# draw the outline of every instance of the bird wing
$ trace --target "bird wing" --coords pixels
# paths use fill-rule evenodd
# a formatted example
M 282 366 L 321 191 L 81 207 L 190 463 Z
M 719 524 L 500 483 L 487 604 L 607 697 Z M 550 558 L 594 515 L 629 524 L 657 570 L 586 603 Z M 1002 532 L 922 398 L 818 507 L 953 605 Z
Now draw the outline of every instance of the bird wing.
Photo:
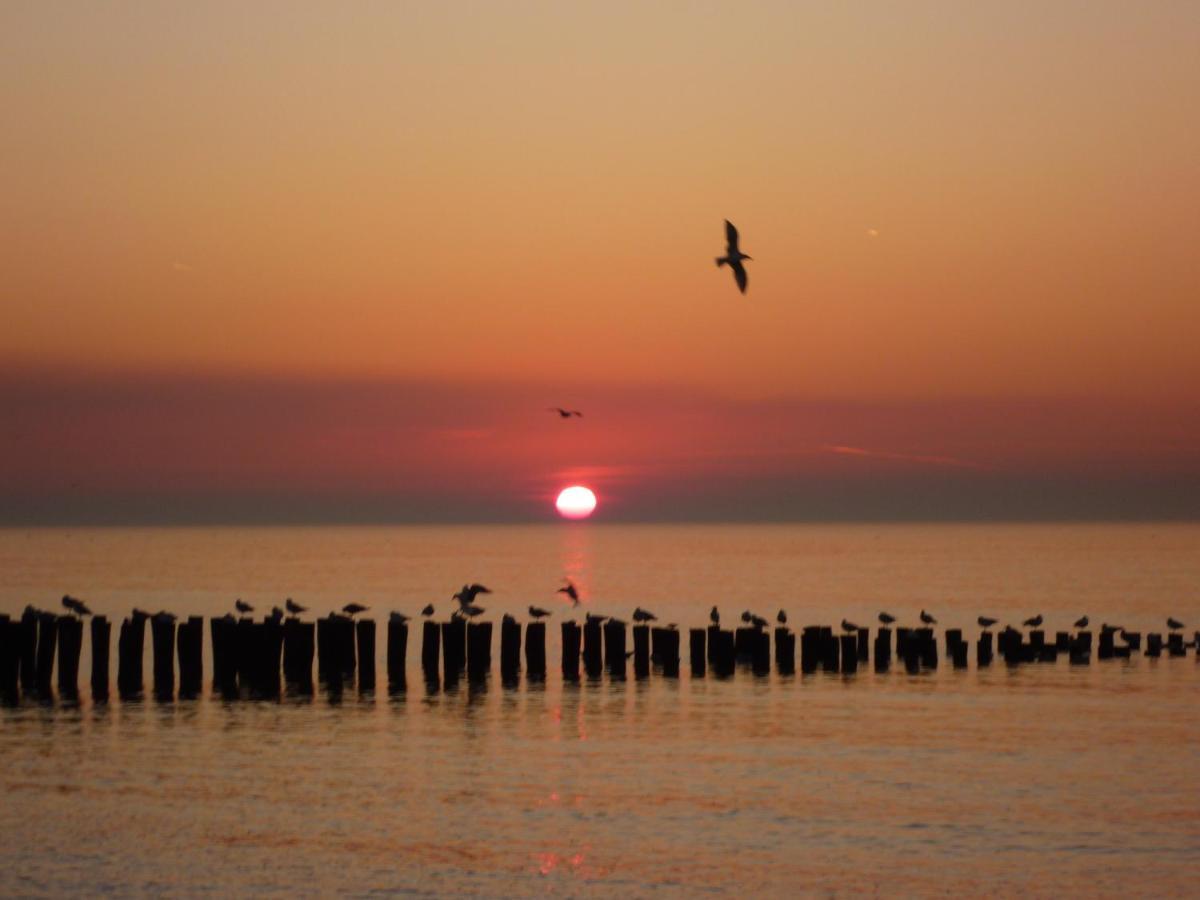
M 474 593 L 491 593 L 490 589 L 485 586 L 481 584 L 475 583 L 470 586 L 470 590 Z
M 743 265 L 740 260 L 731 260 L 730 265 L 740 292 L 744 294 L 746 292 L 748 279 L 747 273 Z
M 725 220 L 725 226 L 728 249 L 731 255 L 738 252 L 738 244 L 739 236 L 737 228 L 728 220 Z

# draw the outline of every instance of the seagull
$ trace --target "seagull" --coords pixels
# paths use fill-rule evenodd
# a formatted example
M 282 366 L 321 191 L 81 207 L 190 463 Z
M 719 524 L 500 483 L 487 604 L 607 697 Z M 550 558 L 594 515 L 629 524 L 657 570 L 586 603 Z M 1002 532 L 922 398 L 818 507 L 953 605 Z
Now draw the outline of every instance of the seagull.
M 719 625 L 720 621 L 720 615 L 717 606 L 714 605 L 710 612 L 710 622 L 714 625 Z
M 928 625 L 937 623 L 937 619 L 933 616 L 922 609 L 920 615 L 920 619 L 924 624 Z
M 776 620 L 779 624 L 783 625 L 787 623 L 787 615 L 784 610 L 780 609 L 776 616 Z
M 64 595 L 61 600 L 63 607 L 81 616 L 93 614 L 83 601 L 79 600 L 68 595 Z
M 1167 621 L 1168 628 L 1173 631 L 1179 630 L 1184 627 L 1184 623 L 1177 620 L 1169 617 Z
M 878 619 L 883 625 L 889 625 L 895 622 L 895 617 L 886 612 L 879 612 Z
M 566 585 L 557 589 L 556 593 L 564 593 L 570 598 L 574 607 L 578 607 L 580 603 L 578 592 L 576 587 L 570 579 L 565 579 Z
M 633 613 L 632 617 L 635 622 L 640 622 L 657 621 L 657 616 L 650 612 L 639 607 L 636 607 Z
M 502 617 L 502 623 L 509 623 L 516 624 L 516 619 L 511 614 L 505 613 Z
M 754 614 L 750 614 L 750 618 L 749 620 L 753 627 L 757 629 L 765 629 L 769 624 L 766 619 Z
M 302 606 L 298 604 L 289 597 L 285 601 L 285 605 L 287 612 L 296 615 L 307 611 L 307 607 Z
M 425 617 L 429 617 L 433 615 L 435 610 L 433 604 L 428 604 L 421 610 L 421 615 Z
M 235 609 L 242 614 L 253 612 L 254 608 L 253 606 L 239 599 L 235 600 Z
M 458 612 L 469 618 L 473 618 L 485 612 L 485 609 L 471 604 L 467 604 L 462 606 Z
M 279 606 L 275 606 L 267 620 L 277 622 L 283 619 L 284 615 L 284 611 Z
M 751 623 L 753 616 L 750 611 L 746 610 L 741 615 L 741 621 L 748 624 Z
M 1076 621 L 1073 625 L 1077 628 L 1084 628 L 1088 626 L 1089 622 L 1089 618 L 1085 615 Z
M 464 609 L 468 606 L 472 605 L 477 595 L 481 593 L 491 593 L 490 589 L 478 583 L 474 583 L 469 585 L 464 584 L 461 590 L 451 598 L 457 600 Z
M 732 270 L 739 290 L 744 294 L 747 287 L 747 274 L 742 263 L 742 259 L 751 259 L 751 257 L 741 252 L 738 246 L 739 235 L 737 229 L 731 222 L 725 219 L 725 226 L 727 242 L 726 256 L 715 259 L 718 267 L 728 264 Z
M 608 617 L 601 615 L 596 615 L 591 613 L 587 613 L 585 618 L 587 623 L 599 623 L 605 621 Z
M 979 616 L 977 619 L 978 624 L 984 629 L 988 629 L 997 623 L 997 619 L 984 616 Z
M 573 416 L 582 418 L 582 411 L 566 409 L 561 407 L 549 407 L 548 411 L 556 412 L 561 417 L 559 418 L 567 419 Z
M 361 612 L 367 611 L 370 607 L 356 603 L 350 603 L 343 606 L 342 611 L 346 614 L 352 617 Z
M 536 620 L 549 616 L 553 613 L 542 608 L 531 605 L 528 609 L 529 615 Z
M 844 631 L 851 632 L 857 632 L 859 629 L 857 625 L 845 619 L 842 620 L 841 626 Z
M 391 611 L 389 617 L 389 622 L 399 624 L 404 624 L 408 622 L 410 618 L 409 616 L 397 611 Z
M 1037 628 L 1043 624 L 1043 616 L 1039 614 L 1034 617 L 1028 619 L 1023 622 L 1023 627 Z

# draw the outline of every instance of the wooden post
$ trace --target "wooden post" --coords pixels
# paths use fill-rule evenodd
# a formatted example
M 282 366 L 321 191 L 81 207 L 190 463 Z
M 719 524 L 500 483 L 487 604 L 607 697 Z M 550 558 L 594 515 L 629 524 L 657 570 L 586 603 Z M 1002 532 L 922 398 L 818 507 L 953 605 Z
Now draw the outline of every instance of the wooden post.
M 1124 641 L 1134 650 L 1140 652 L 1142 644 L 1142 634 L 1139 632 L 1131 632 L 1122 630 L 1121 634 Z
M 175 640 L 176 624 L 174 616 L 160 613 L 151 618 L 152 651 L 153 655 L 153 680 L 155 697 L 161 701 L 168 701 L 174 699 L 175 687 Z
M 1098 640 L 1097 655 L 1100 660 L 1110 659 L 1114 654 L 1114 632 L 1107 629 L 1101 629 Z
M 213 690 L 227 700 L 236 698 L 238 694 L 237 671 L 237 624 L 233 617 L 229 615 L 210 619 L 210 633 L 213 656 Z
M 345 678 L 353 681 L 357 669 L 356 656 L 356 643 L 355 621 L 348 615 L 338 615 L 335 620 L 335 638 L 340 644 L 340 657 L 342 664 L 342 673 Z
M 891 656 L 891 646 L 892 632 L 890 628 L 882 627 L 877 630 L 874 652 L 875 668 L 877 672 L 886 672 L 890 666 Z
M 948 629 L 945 633 L 946 650 L 952 664 L 956 668 L 966 668 L 968 664 L 968 646 L 963 638 L 961 629 Z
M 145 623 L 148 616 L 135 612 L 127 619 L 123 620 L 118 639 L 118 691 L 122 698 L 134 698 L 142 693 L 144 683 L 143 670 Z
M 993 635 L 991 631 L 986 631 L 980 634 L 977 643 L 977 668 L 983 668 L 989 666 L 993 658 Z
M 375 658 L 376 644 L 376 622 L 371 619 L 361 619 L 355 625 L 358 660 L 358 682 L 360 691 L 371 691 L 375 689 L 377 675 Z
M 642 624 L 633 626 L 634 670 L 636 678 L 645 678 L 649 676 L 650 666 L 650 631 L 647 625 Z
M 484 680 L 490 671 L 490 651 L 492 632 L 492 622 L 472 622 L 466 627 L 467 641 L 467 672 L 469 680 L 477 682 Z
M 1069 632 L 1063 631 L 1059 631 L 1055 633 L 1055 640 L 1054 645 L 1057 652 L 1066 653 L 1070 651 L 1070 636 Z
M 735 654 L 737 662 L 751 662 L 754 656 L 757 628 L 749 626 L 741 626 L 735 630 Z
M 720 640 L 720 625 L 713 624 L 707 627 L 707 661 L 709 665 L 715 664 L 718 647 Z
M 857 660 L 861 663 L 865 663 L 869 661 L 869 628 L 858 628 L 857 635 Z
M 670 678 L 678 678 L 680 667 L 680 632 L 675 628 L 667 628 L 661 640 L 661 662 L 664 676 Z
M 254 691 L 255 683 L 256 646 L 259 642 L 256 632 L 256 623 L 246 617 L 237 621 L 234 631 L 235 655 L 238 685 L 241 691 Z M 326 649 L 322 647 L 323 655 Z
M 1078 631 L 1072 640 L 1070 651 L 1070 660 L 1072 664 L 1087 664 L 1090 660 L 1093 636 L 1091 631 Z
M 502 680 L 508 682 L 516 681 L 520 671 L 521 633 L 521 625 L 512 617 L 507 615 L 501 620 L 500 643 L 500 664 Z
M 927 668 L 937 669 L 938 664 L 938 655 L 936 638 L 932 628 L 927 627 L 916 630 L 921 665 Z
M 19 623 L 17 636 L 18 646 L 20 690 L 27 695 L 36 694 L 37 684 L 36 666 L 39 616 L 32 606 L 26 606 Z
M 840 658 L 841 671 L 846 674 L 852 674 L 857 671 L 858 663 L 857 649 L 858 639 L 856 632 L 840 635 Z M 836 668 L 831 670 L 836 671 Z
M 780 626 L 775 629 L 775 660 L 777 671 L 782 675 L 792 675 L 795 671 L 795 652 L 796 636 L 787 626 Z
M 733 630 L 719 629 L 716 633 L 716 651 L 713 665 L 714 673 L 720 678 L 728 678 L 734 674 L 736 659 L 735 639 Z
M 422 636 L 422 669 L 427 681 L 437 682 L 439 671 L 441 629 L 437 623 L 428 620 L 423 623 Z
M 581 643 L 581 629 L 577 622 L 571 621 L 564 621 L 561 626 L 562 656 L 562 662 L 561 667 L 564 680 L 571 681 L 578 681 L 580 674 L 579 662 Z
M 603 669 L 602 634 L 603 634 L 601 620 L 586 620 L 583 629 L 583 658 L 585 671 L 589 678 L 599 677 Z
M 771 646 L 770 633 L 764 629 L 755 629 L 755 633 L 753 647 L 752 670 L 755 675 L 766 676 L 770 674 L 771 666 Z
M 203 679 L 203 617 L 191 616 L 179 626 L 177 636 L 177 645 L 179 664 L 179 695 L 181 699 L 191 699 L 199 696 L 202 691 Z
M 626 674 L 626 626 L 624 622 L 610 618 L 603 626 L 605 663 L 611 676 L 617 679 L 623 679 Z
M 690 666 L 692 678 L 704 677 L 708 655 L 706 636 L 706 630 L 702 628 L 691 628 L 689 632 Z
M 653 626 L 650 630 L 650 661 L 653 666 L 662 666 L 665 654 L 665 642 L 669 640 L 668 634 L 672 630 L 665 627 L 657 626 Z
M 909 645 L 912 638 L 913 629 L 906 627 L 897 627 L 896 632 L 896 655 L 901 659 L 906 661 L 910 653 Z
M 546 673 L 546 626 L 544 622 L 538 621 L 527 623 L 525 631 L 525 661 L 527 678 L 533 680 L 544 680 Z
M 801 670 L 803 674 L 810 674 L 815 673 L 820 664 L 824 654 L 821 631 L 820 626 L 807 626 L 802 629 L 801 636 Z
M 389 692 L 396 692 L 406 689 L 406 667 L 408 632 L 408 623 L 389 619 L 388 628 L 387 663 Z
M 442 623 L 443 676 L 446 684 L 453 684 L 460 678 L 467 666 L 467 628 L 465 620 L 459 617 L 452 617 L 449 621 Z
M 58 618 L 59 637 L 58 646 L 58 689 L 61 696 L 74 699 L 78 697 L 78 673 L 83 631 L 82 621 L 74 616 L 65 615 Z
M 1146 643 L 1145 656 L 1152 658 L 1157 658 L 1161 656 L 1163 644 L 1163 639 L 1161 633 L 1150 633 L 1146 635 Z M 40 652 L 39 654 L 39 664 L 40 662 Z
M 1183 657 L 1185 653 L 1183 634 L 1179 632 L 1174 632 L 1169 634 L 1167 640 L 1168 651 L 1171 657 Z
M 52 679 L 57 642 L 58 623 L 56 616 L 50 613 L 43 613 L 39 615 L 38 628 L 37 658 L 36 662 L 37 692 L 40 697 L 48 699 L 52 694 Z
M 821 664 L 823 671 L 830 672 L 839 672 L 839 658 L 840 642 L 838 638 L 833 632 L 832 628 L 823 626 L 820 630 L 820 637 L 822 649 Z M 856 659 L 856 648 L 854 654 Z
M 302 695 L 313 693 L 313 664 L 317 624 L 310 622 L 302 622 L 296 618 L 288 618 L 283 624 L 283 670 L 286 683 Z
M 18 624 L 12 621 L 8 615 L 0 613 L 0 704 L 13 705 L 19 702 L 19 676 L 20 662 L 19 641 L 20 629 Z

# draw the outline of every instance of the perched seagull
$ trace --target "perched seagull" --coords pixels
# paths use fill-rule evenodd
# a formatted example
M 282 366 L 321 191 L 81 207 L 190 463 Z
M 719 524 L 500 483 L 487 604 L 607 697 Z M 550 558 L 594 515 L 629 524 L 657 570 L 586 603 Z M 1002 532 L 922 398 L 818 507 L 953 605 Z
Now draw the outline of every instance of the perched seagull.
M 1023 622 L 1023 627 L 1037 628 L 1043 624 L 1043 616 L 1039 614 L 1034 617 L 1027 619 Z
M 879 612 L 878 619 L 883 625 L 889 625 L 895 622 L 895 617 L 886 612 Z
M 516 618 L 510 614 L 506 613 L 502 616 L 502 623 L 509 623 L 516 624 Z
M 741 621 L 748 624 L 753 620 L 753 615 L 750 611 L 746 610 L 741 615 Z
M 307 611 L 307 607 L 302 606 L 298 604 L 289 597 L 285 601 L 285 607 L 288 612 L 294 615 L 297 615 Z
M 574 608 L 580 605 L 579 595 L 575 585 L 568 579 L 563 579 L 567 582 L 564 587 L 560 587 L 556 592 L 566 594 L 572 602 Z
M 61 599 L 62 606 L 80 616 L 89 615 L 93 614 L 83 601 L 65 594 Z
M 1167 622 L 1168 628 L 1173 631 L 1179 630 L 1184 627 L 1184 623 L 1173 618 L 1168 617 Z
M 755 629 L 763 629 L 768 627 L 769 623 L 766 619 L 757 615 L 751 615 L 751 623 Z
M 274 606 L 268 620 L 277 622 L 283 619 L 284 615 L 284 611 L 279 606 Z
M 468 606 L 472 605 L 477 595 L 481 593 L 491 593 L 490 589 L 478 583 L 474 583 L 469 585 L 464 584 L 461 590 L 451 598 L 457 600 L 464 609 Z
M 235 600 L 235 608 L 239 613 L 246 614 L 254 611 L 254 607 L 253 606 L 239 599 Z
M 367 611 L 370 607 L 357 603 L 350 603 L 343 606 L 342 611 L 349 616 L 353 617 L 355 615 L 361 612 Z
M 937 623 L 937 619 L 933 616 L 922 609 L 920 613 L 920 619 L 924 624 L 928 625 Z
M 752 258 L 741 252 L 738 246 L 739 235 L 735 226 L 725 219 L 725 226 L 727 242 L 726 256 L 715 259 L 718 267 L 728 264 L 732 270 L 739 290 L 744 294 L 747 287 L 747 274 L 741 260 Z
M 1076 621 L 1073 625 L 1077 628 L 1084 628 L 1088 626 L 1089 622 L 1089 618 L 1085 615 Z
M 787 616 L 786 612 L 782 609 L 780 609 L 776 616 L 776 620 L 779 624 L 783 625 L 787 623 Z
M 989 629 L 997 623 L 997 619 L 984 616 L 979 616 L 977 619 L 978 624 L 985 630 Z
M 582 417 L 582 412 L 577 410 L 572 410 L 559 407 L 551 407 L 547 410 L 555 412 L 561 417 L 559 418 L 567 419 L 573 416 L 578 417 Z
M 632 617 L 635 622 L 640 622 L 657 621 L 657 616 L 650 612 L 639 607 L 636 607 L 633 613 Z
M 720 615 L 718 609 L 718 607 L 714 605 L 710 612 L 710 622 L 714 625 L 719 625 L 720 621 Z
M 531 605 L 528 609 L 529 615 L 536 620 L 550 616 L 551 612 L 542 608 Z
M 433 604 L 428 604 L 421 610 L 421 615 L 425 617 L 429 617 L 433 615 L 435 610 Z
M 593 622 L 599 623 L 605 621 L 608 617 L 606 616 L 587 613 L 585 617 L 586 622 L 590 623 Z
M 842 620 L 841 626 L 844 631 L 851 632 L 857 632 L 859 629 L 857 625 L 845 619 Z
M 396 611 L 391 611 L 389 617 L 389 622 L 400 624 L 404 624 L 408 622 L 410 618 L 409 616 Z

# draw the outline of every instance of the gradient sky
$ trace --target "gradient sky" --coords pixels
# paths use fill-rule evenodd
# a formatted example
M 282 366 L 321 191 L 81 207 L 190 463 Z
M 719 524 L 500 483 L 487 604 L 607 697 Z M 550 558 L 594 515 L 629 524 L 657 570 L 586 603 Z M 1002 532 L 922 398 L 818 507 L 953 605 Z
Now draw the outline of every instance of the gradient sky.
M 551 515 L 548 497 L 568 479 L 594 485 L 607 517 L 640 519 L 1191 517 L 1200 505 L 1200 7 L 1197 3 L 671 3 L 5 4 L 0 10 L 0 179 L 0 521 L 532 520 Z M 716 267 L 725 216 L 737 222 L 753 261 L 747 298 Z M 585 407 L 586 419 L 562 424 L 543 410 L 552 403 Z

